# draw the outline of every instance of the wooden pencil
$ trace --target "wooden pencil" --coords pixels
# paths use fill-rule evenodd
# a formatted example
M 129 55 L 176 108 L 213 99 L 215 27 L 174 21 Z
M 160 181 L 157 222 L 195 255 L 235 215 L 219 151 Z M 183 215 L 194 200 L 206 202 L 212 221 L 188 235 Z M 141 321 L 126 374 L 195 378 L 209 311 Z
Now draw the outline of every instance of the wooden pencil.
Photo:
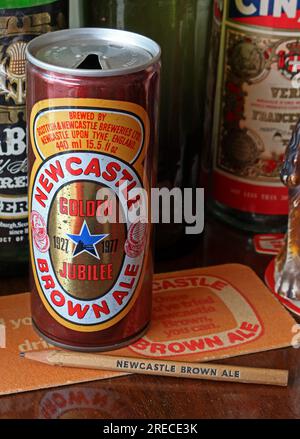
M 198 379 L 207 380 L 237 382 L 242 383 L 287 386 L 288 382 L 288 370 L 258 368 L 234 366 L 206 363 L 189 363 L 173 361 L 165 361 L 141 358 L 123 357 L 95 354 L 71 352 L 58 350 L 45 350 L 43 351 L 33 351 L 20 354 L 27 359 L 55 366 L 62 366 L 76 368 L 96 369 L 150 375 Z

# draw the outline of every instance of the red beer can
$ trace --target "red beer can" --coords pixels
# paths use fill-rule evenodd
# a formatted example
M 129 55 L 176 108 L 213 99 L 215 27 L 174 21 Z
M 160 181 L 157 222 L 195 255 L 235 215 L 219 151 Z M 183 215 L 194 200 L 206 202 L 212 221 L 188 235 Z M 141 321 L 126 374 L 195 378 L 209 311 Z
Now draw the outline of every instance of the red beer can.
M 138 34 L 108 29 L 84 28 L 57 32 L 34 39 L 29 45 L 27 51 L 28 66 L 27 71 L 27 112 L 29 124 L 29 180 L 30 242 L 32 283 L 32 317 L 35 328 L 49 342 L 69 349 L 95 351 L 115 349 L 132 342 L 143 334 L 150 322 L 152 291 L 152 233 L 149 218 L 150 192 L 155 176 L 155 149 L 157 142 L 157 123 L 160 75 L 160 48 L 155 42 Z

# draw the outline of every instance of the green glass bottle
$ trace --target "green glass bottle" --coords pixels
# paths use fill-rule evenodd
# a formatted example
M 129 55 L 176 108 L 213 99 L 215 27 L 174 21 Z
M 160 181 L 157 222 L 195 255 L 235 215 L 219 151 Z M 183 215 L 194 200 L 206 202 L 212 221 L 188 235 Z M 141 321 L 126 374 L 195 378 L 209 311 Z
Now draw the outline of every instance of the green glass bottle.
M 85 0 L 81 3 L 83 7 L 83 25 L 118 28 L 146 35 L 159 43 L 162 49 L 162 69 L 159 148 L 158 155 L 158 186 L 172 188 L 194 188 L 198 185 L 199 163 L 203 133 L 203 119 L 207 66 L 207 37 L 213 0 Z M 160 251 L 164 249 L 173 250 L 184 237 L 184 224 L 162 224 L 157 227 L 156 237 L 157 247 Z
M 68 21 L 68 0 L 0 0 L 0 275 L 17 275 L 27 270 L 28 248 L 27 166 L 26 123 L 25 101 L 26 97 L 25 70 L 26 65 L 25 52 L 28 42 L 36 36 L 43 33 L 67 27 Z

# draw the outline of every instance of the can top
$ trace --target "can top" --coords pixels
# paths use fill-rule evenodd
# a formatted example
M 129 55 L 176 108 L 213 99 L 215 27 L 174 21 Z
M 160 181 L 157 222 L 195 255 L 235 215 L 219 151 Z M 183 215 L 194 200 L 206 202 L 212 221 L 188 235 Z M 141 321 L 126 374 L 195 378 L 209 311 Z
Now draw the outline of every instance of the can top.
M 160 59 L 161 51 L 159 45 L 152 40 L 141 35 L 129 32 L 112 29 L 96 28 L 82 28 L 58 31 L 41 35 L 30 42 L 27 47 L 27 60 L 33 64 L 45 70 L 71 75 L 92 77 L 107 76 L 115 76 L 123 74 L 133 73 L 144 69 L 151 65 Z

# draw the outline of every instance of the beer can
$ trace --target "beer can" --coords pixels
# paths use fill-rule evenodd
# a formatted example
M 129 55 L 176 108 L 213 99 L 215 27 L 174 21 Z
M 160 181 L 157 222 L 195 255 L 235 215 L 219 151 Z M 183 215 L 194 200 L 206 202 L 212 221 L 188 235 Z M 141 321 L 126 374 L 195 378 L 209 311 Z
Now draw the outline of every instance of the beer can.
M 160 48 L 154 41 L 141 35 L 117 30 L 88 28 L 54 32 L 46 36 L 40 36 L 30 43 L 27 49 L 28 68 L 27 73 L 28 89 L 27 112 L 29 124 L 29 183 L 30 241 L 32 284 L 32 324 L 47 341 L 65 348 L 87 351 L 97 351 L 114 349 L 130 343 L 142 335 L 150 322 L 152 293 L 152 228 L 149 220 L 150 188 L 154 185 L 160 74 Z

